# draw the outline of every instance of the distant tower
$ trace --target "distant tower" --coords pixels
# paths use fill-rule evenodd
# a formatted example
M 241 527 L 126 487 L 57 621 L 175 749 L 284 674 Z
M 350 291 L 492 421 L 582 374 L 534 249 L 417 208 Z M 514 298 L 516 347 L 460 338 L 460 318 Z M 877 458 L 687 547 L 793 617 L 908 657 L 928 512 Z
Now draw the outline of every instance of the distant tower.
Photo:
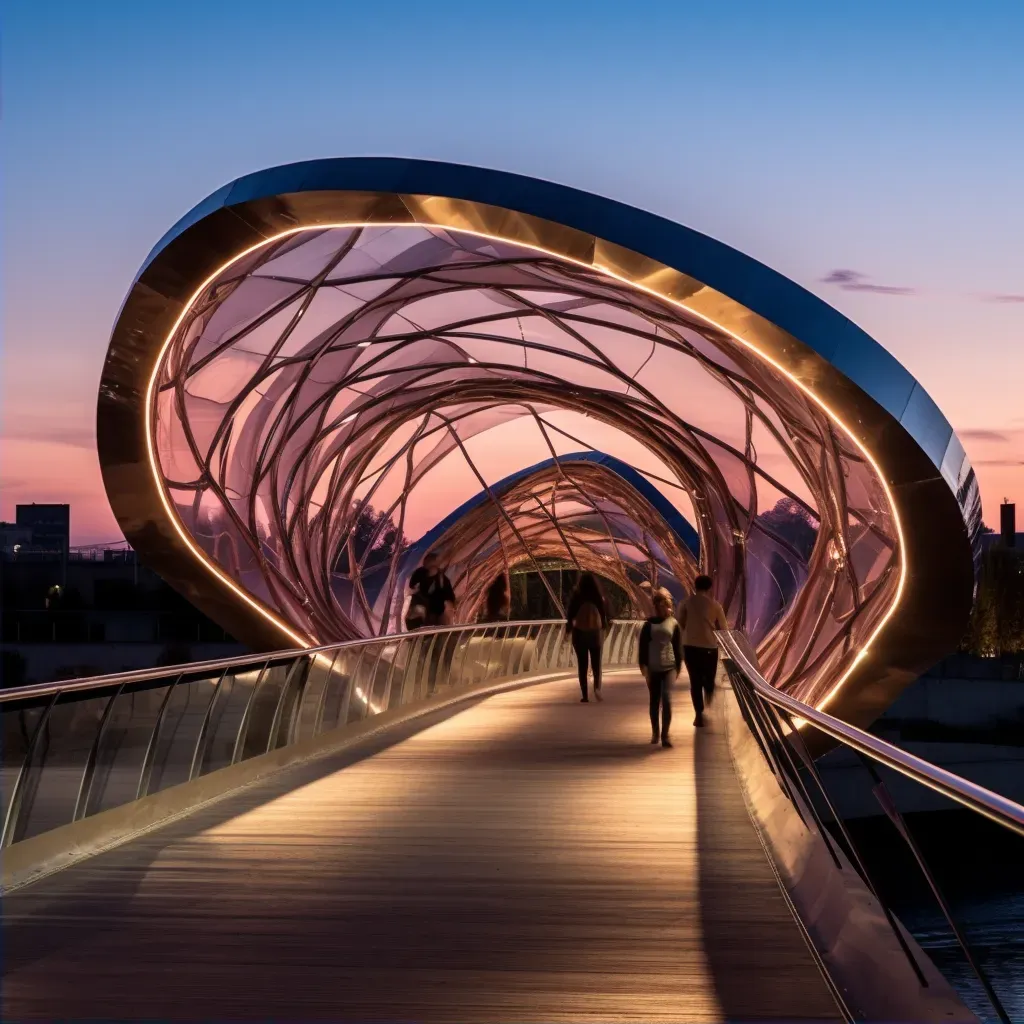
M 1015 547 L 1016 534 L 1015 519 L 1015 504 L 1005 500 L 1000 509 L 1000 532 L 1003 545 L 1009 548 Z

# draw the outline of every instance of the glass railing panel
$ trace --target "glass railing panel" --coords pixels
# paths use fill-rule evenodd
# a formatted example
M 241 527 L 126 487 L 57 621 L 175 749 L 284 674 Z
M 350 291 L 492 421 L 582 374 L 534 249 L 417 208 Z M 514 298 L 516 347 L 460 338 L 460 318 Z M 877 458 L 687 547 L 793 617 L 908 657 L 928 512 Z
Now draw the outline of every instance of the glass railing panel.
M 403 639 L 398 642 L 396 650 L 391 660 L 391 665 L 385 688 L 382 704 L 385 709 L 392 710 L 402 706 L 404 698 L 404 683 L 409 661 L 413 640 Z
M 354 671 L 352 690 L 348 706 L 348 723 L 358 722 L 377 713 L 379 708 L 372 700 L 373 683 L 377 675 L 379 665 L 387 642 L 379 641 L 362 645 L 361 656 L 357 659 Z
M 322 701 L 322 709 L 318 713 L 320 721 L 319 734 L 342 727 L 347 723 L 350 705 L 353 700 L 357 666 L 365 653 L 365 644 L 354 648 L 346 648 L 339 651 L 331 669 L 325 696 Z
M 136 799 L 147 750 L 170 686 L 175 680 L 160 681 L 130 690 L 122 690 L 114 699 L 96 749 L 94 762 L 83 792 L 80 813 L 82 817 L 129 803 Z
M 332 684 L 332 673 L 338 659 L 339 652 L 335 651 L 312 656 L 306 672 L 305 682 L 302 688 L 301 698 L 293 726 L 293 738 L 295 742 L 302 742 L 312 738 L 318 733 L 318 723 Z
M 60 698 L 53 707 L 46 719 L 31 760 L 22 779 L 19 812 L 12 841 L 17 842 L 70 823 L 74 818 L 83 777 L 105 714 L 115 693 L 108 690 L 100 694 L 74 695 L 77 699 Z
M 244 718 L 236 734 L 234 754 L 236 761 L 243 761 L 267 752 L 273 741 L 275 728 L 280 729 L 280 711 L 287 689 L 298 670 L 297 659 L 293 658 L 271 661 L 261 673 L 248 696 L 247 709 L 243 712 Z
M 12 799 L 16 790 L 36 732 L 47 710 L 48 702 L 44 701 L 34 706 L 10 704 L 0 708 L 2 729 L 0 755 L 0 806 L 2 810 L 0 821 L 7 821 Z
M 257 686 L 264 671 L 264 662 L 229 670 L 222 679 L 210 713 L 197 767 L 197 775 L 207 774 L 232 764 L 238 739 L 257 691 Z
M 516 640 L 521 635 L 521 627 L 505 627 L 500 633 L 499 649 L 494 671 L 495 678 L 501 678 L 511 675 L 511 668 L 513 661 Z
M 380 711 L 386 711 L 389 683 L 393 676 L 401 648 L 401 644 L 398 640 L 382 643 L 380 657 L 371 683 L 370 698 L 372 705 Z
M 452 687 L 461 689 L 469 685 L 468 681 L 471 676 L 473 664 L 472 660 L 473 654 L 472 642 L 476 634 L 475 630 L 467 629 L 459 632 L 456 638 L 451 658 L 450 679 Z
M 174 687 L 168 700 L 156 739 L 147 792 L 152 794 L 190 780 L 196 748 L 213 696 L 223 673 L 217 672 L 202 678 L 185 678 Z

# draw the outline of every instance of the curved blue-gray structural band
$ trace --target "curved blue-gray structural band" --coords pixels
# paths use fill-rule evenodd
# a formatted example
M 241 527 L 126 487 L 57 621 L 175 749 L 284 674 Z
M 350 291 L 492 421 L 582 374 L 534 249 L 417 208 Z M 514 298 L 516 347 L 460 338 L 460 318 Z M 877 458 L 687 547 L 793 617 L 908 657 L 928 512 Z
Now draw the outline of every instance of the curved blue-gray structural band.
M 973 584 L 972 546 L 981 524 L 976 477 L 949 423 L 910 373 L 860 328 L 802 287 L 724 244 L 652 214 L 556 184 L 498 171 L 399 158 L 347 158 L 313 161 L 260 171 L 222 187 L 178 222 L 149 255 L 122 307 L 109 349 L 100 390 L 97 431 L 101 462 L 110 502 L 127 537 L 165 577 L 236 633 L 263 647 L 292 642 L 298 634 L 269 607 L 247 597 L 216 564 L 217 553 L 197 548 L 168 498 L 151 431 L 157 376 L 164 394 L 188 386 L 162 363 L 182 323 L 203 325 L 191 302 L 230 273 L 244 275 L 263 258 L 264 242 L 322 228 L 343 230 L 409 225 L 521 246 L 553 259 L 551 273 L 585 280 L 632 290 L 626 304 L 665 303 L 658 315 L 689 317 L 710 345 L 731 350 L 747 369 L 733 380 L 737 391 L 773 406 L 794 444 L 813 433 L 823 464 L 815 488 L 827 497 L 830 519 L 854 524 L 863 543 L 853 555 L 818 532 L 806 590 L 810 604 L 835 602 L 827 579 L 848 578 L 844 598 L 832 609 L 836 622 L 856 622 L 860 604 L 873 602 L 862 644 L 832 649 L 846 667 L 835 689 L 847 690 L 832 710 L 862 724 L 871 720 L 916 674 L 948 650 L 967 624 Z M 711 468 L 688 480 L 695 502 L 711 479 L 717 519 L 695 503 L 706 561 L 742 590 L 747 555 L 763 560 L 766 579 L 786 550 L 753 549 L 732 506 L 747 507 Z M 459 380 L 464 394 L 491 394 L 507 402 L 520 381 L 481 381 L 483 366 Z M 642 478 L 608 462 L 682 537 L 687 531 Z M 559 384 L 536 375 L 529 383 L 534 401 L 549 402 Z M 600 400 L 600 389 L 566 391 L 564 401 L 580 409 Z M 200 495 L 212 471 L 207 465 L 178 483 Z M 793 661 L 784 630 L 768 638 L 778 659 Z M 865 581 L 884 555 L 885 586 L 872 593 Z M 610 413 L 625 430 L 649 413 L 622 409 Z M 302 582 L 293 589 L 297 606 L 311 607 Z M 846 501 L 846 471 L 863 510 Z M 744 451 L 730 450 L 727 460 L 750 467 Z M 210 309 L 221 301 L 220 291 L 203 299 Z M 649 448 L 662 441 L 645 426 Z M 690 443 L 678 432 L 673 453 Z M 174 366 L 188 363 L 179 348 Z M 874 600 L 884 588 L 887 604 Z
M 256 172 L 223 186 L 178 221 L 151 251 L 138 276 L 179 235 L 216 210 L 285 194 L 338 190 L 445 196 L 501 207 L 569 226 L 645 255 L 690 276 L 727 295 L 794 336 L 832 364 L 893 416 L 924 450 L 956 494 L 971 471 L 962 444 L 932 398 L 895 357 L 849 319 L 804 288 L 756 260 L 712 238 L 648 212 L 558 184 L 501 171 L 404 158 L 368 157 L 314 160 Z

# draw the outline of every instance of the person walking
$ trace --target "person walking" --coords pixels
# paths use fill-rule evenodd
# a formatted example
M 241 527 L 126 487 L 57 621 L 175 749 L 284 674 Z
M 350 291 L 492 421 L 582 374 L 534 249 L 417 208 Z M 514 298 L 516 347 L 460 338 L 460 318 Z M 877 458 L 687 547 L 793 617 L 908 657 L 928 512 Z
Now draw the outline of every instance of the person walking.
M 478 620 L 482 623 L 491 623 L 505 621 L 509 618 L 510 610 L 510 598 L 508 590 L 508 578 L 503 572 L 492 583 L 486 592 L 481 613 Z
M 714 631 L 727 629 L 728 625 L 724 610 L 719 602 L 711 596 L 713 582 L 709 576 L 701 575 L 695 581 L 695 592 L 681 602 L 676 616 L 683 632 L 683 657 L 689 677 L 691 697 L 695 712 L 694 727 L 702 727 L 705 701 L 709 706 L 713 699 L 718 659 L 718 644 Z
M 420 567 L 415 570 L 409 580 L 409 586 L 412 592 L 409 609 L 406 616 L 406 628 L 412 630 L 424 627 L 437 627 L 452 624 L 456 602 L 454 589 L 447 576 L 440 567 L 440 559 L 436 552 L 428 552 Z M 449 632 L 438 642 L 437 638 L 422 637 L 421 646 L 426 643 L 429 656 L 427 695 L 432 695 L 435 691 L 439 674 L 447 677 L 454 650 L 455 633 Z
M 422 609 L 415 619 L 421 620 L 421 624 L 428 627 L 449 624 L 453 616 L 456 603 L 454 590 L 445 573 L 441 570 L 437 553 L 429 552 L 424 558 L 422 564 L 411 575 L 409 585 L 412 595 L 407 620 L 413 613 L 413 609 Z
M 664 748 L 672 748 L 669 733 L 672 715 L 671 693 L 680 670 L 683 656 L 681 630 L 676 619 L 672 617 L 671 596 L 661 591 L 655 591 L 653 597 L 654 615 L 646 620 L 639 636 L 639 664 L 649 690 L 652 733 L 651 744 L 660 742 Z
M 594 695 L 598 701 L 602 700 L 601 658 L 604 635 L 608 625 L 608 617 L 606 604 L 596 579 L 591 572 L 583 572 L 579 579 L 567 609 L 566 635 L 570 637 L 577 658 L 579 682 L 582 694 L 581 702 L 588 702 L 588 659 L 592 669 L 594 684 Z

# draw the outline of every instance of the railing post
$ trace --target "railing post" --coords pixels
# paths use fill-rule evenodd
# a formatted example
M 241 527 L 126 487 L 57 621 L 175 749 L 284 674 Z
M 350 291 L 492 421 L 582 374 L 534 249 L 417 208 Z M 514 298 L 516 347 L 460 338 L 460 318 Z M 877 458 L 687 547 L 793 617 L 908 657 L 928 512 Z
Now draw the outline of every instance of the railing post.
M 244 752 L 244 746 L 247 736 L 252 709 L 264 678 L 270 666 L 270 659 L 266 659 L 260 669 L 247 702 L 237 731 L 232 755 L 231 764 L 236 764 L 241 759 Z
M 972 970 L 982 986 L 990 1002 L 1003 1024 L 1013 1024 L 985 973 L 974 957 L 966 937 L 963 933 L 937 881 L 934 877 L 921 850 L 891 796 L 881 777 L 870 760 L 858 751 L 858 756 L 874 782 L 873 793 L 884 812 L 908 846 Z
M 206 738 L 213 710 L 223 681 L 228 671 L 226 667 L 221 673 L 214 687 L 200 730 L 194 751 L 189 773 L 189 781 L 193 780 L 201 772 L 202 762 L 205 757 L 206 743 Z
M 295 657 L 287 673 L 277 702 L 268 737 L 266 753 L 277 748 L 286 704 L 293 696 L 292 691 L 295 678 L 308 663 L 310 655 Z
M 124 688 L 123 682 L 109 698 L 104 708 L 99 725 L 84 768 L 72 817 L 72 821 L 77 821 L 86 816 L 94 778 L 96 761 L 98 757 L 100 747 L 114 705 Z
M 325 677 L 325 681 L 323 691 L 319 700 L 315 714 L 312 735 L 313 738 L 320 734 L 328 694 L 333 679 L 334 671 L 340 652 L 339 648 L 335 653 Z
M 33 758 L 40 738 L 60 695 L 59 690 L 54 693 L 42 712 L 29 744 L 14 784 L 0 836 L 0 849 L 5 849 L 12 843 L 20 822 L 26 772 L 30 771 Z
M 147 746 L 140 771 L 140 777 L 137 789 L 136 800 L 148 794 L 149 784 L 160 732 L 165 715 L 166 710 L 174 690 L 183 677 L 180 673 L 173 682 L 169 684 L 160 706 Z

